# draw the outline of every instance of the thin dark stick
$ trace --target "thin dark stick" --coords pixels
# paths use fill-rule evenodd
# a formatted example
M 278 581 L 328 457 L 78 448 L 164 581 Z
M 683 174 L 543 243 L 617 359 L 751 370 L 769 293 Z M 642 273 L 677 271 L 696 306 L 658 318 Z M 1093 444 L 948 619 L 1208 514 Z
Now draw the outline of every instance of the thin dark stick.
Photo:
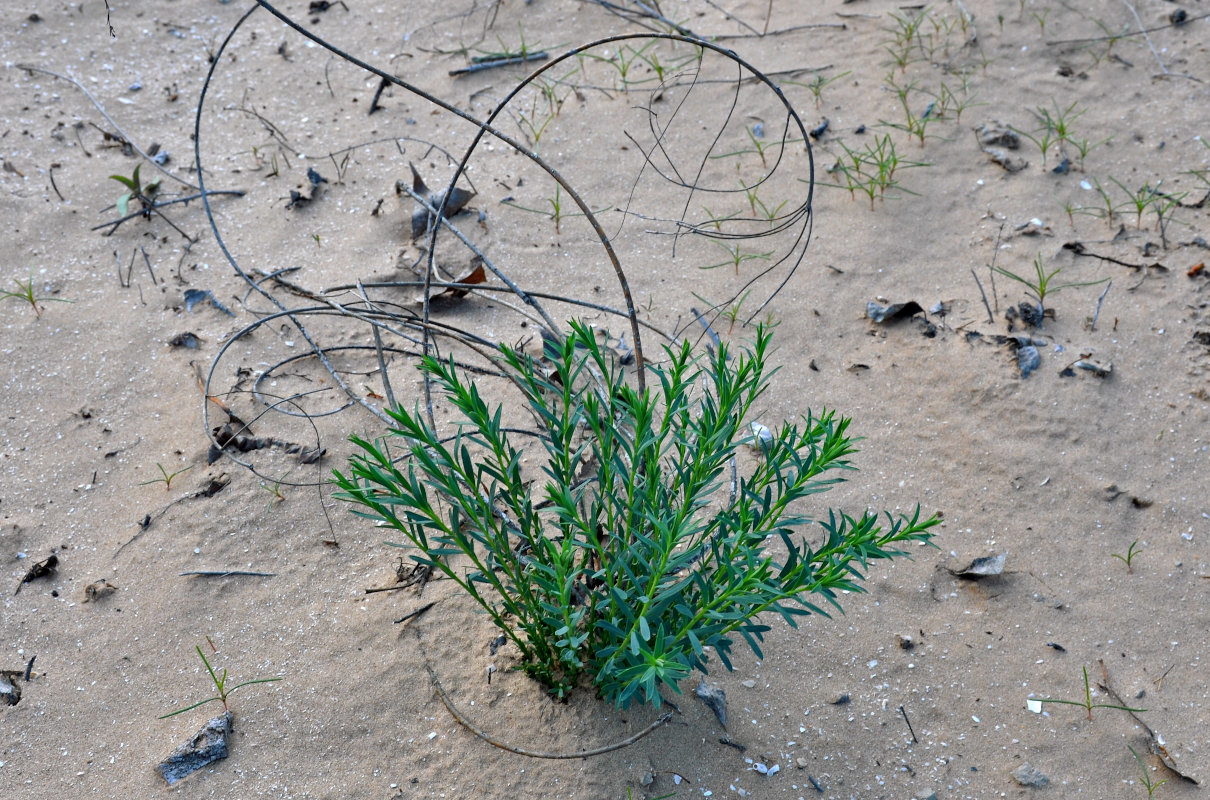
M 29 682 L 32 676 L 32 672 L 36 656 L 36 654 L 29 659 L 24 674 L 24 681 Z
M 992 259 L 989 269 L 989 276 L 993 297 L 993 302 L 995 306 L 995 310 L 998 314 L 998 296 L 996 290 L 994 277 L 996 261 L 998 257 L 999 247 L 1004 226 L 1004 223 L 1002 222 L 998 232 Z
M 635 743 L 671 720 L 673 712 L 667 712 L 641 731 L 620 742 L 593 749 L 569 753 L 551 753 L 535 751 L 514 746 L 495 739 L 478 728 L 457 710 L 443 688 L 431 666 L 426 663 L 426 668 L 441 700 L 455 720 L 484 741 L 498 748 L 520 755 L 537 758 L 550 759 L 574 759 L 591 757 L 621 749 Z
M 903 705 L 900 705 L 898 709 L 905 721 L 911 734 L 914 743 L 919 743 L 919 742 L 913 730 Z
M 847 29 L 847 25 L 843 23 L 814 23 L 810 24 L 797 25 L 762 33 L 718 34 L 710 38 L 717 40 L 729 39 L 763 38 L 812 29 Z
M 385 77 L 381 79 L 373 97 L 368 113 L 368 115 L 371 115 L 383 107 L 379 105 L 379 101 L 384 91 L 390 84 L 388 80 Z
M 1116 36 L 1107 36 L 1062 40 L 1045 41 L 1046 46 L 1052 46 L 1072 44 L 1083 44 L 1130 38 L 1149 33 L 1177 27 L 1176 23 L 1170 23 L 1127 33 Z M 1210 12 L 1196 16 L 1188 17 L 1180 24 L 1183 25 L 1210 17 Z
M 145 263 L 154 286 L 158 285 L 158 283 L 151 263 L 144 247 L 140 247 Z
M 454 77 L 500 67 L 518 64 L 522 64 L 532 61 L 543 61 L 549 58 L 549 54 L 545 50 L 521 55 L 478 61 L 465 67 L 450 70 L 448 74 Z
M 394 621 L 395 624 L 400 624 L 415 618 L 417 618 L 422 615 L 436 605 L 438 601 L 433 601 L 412 612 L 409 613 Z
M 54 178 L 54 171 L 55 167 L 51 166 L 48 171 L 48 176 L 53 189 L 61 201 L 65 201 L 65 199 L 57 187 Z
M 157 210 L 162 207 L 179 203 L 186 203 L 202 197 L 201 193 L 159 202 L 155 202 L 151 207 L 130 213 L 121 218 L 100 224 L 89 229 L 98 230 L 112 225 L 114 230 L 123 223 L 137 217 L 144 216 L 153 210 Z M 207 193 L 209 195 L 230 195 L 241 197 L 245 195 L 245 191 L 237 190 L 214 190 Z
M 179 573 L 179 576 L 223 577 L 232 576 L 269 577 L 274 577 L 276 573 L 236 570 L 199 570 Z
M 989 323 L 994 323 L 994 317 L 983 288 L 979 279 L 973 268 L 970 269 L 971 273 L 975 280 L 981 294 L 983 302 L 987 311 L 989 319 Z

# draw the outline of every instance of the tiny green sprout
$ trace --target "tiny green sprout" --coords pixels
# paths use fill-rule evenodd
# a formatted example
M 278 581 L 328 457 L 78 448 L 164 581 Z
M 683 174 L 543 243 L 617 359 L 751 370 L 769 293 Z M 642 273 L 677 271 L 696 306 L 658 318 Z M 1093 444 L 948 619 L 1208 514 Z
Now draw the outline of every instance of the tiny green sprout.
M 148 481 L 141 482 L 137 485 L 148 485 L 161 482 L 165 484 L 166 491 L 170 490 L 172 481 L 179 475 L 193 468 L 192 464 L 169 474 L 162 465 L 158 461 L 156 465 L 161 473 L 161 477 L 152 479 Z
M 260 484 L 260 488 L 269 493 L 271 497 L 266 507 L 266 514 L 269 514 L 275 506 L 285 501 L 285 496 L 282 490 L 282 482 L 289 476 L 290 472 L 287 473 L 273 482 L 271 486 L 263 482 Z
M 1111 556 L 1120 560 L 1126 565 L 1128 574 L 1133 574 L 1132 565 L 1133 559 L 1142 551 L 1135 549 L 1138 543 L 1137 539 L 1130 544 L 1126 555 L 1111 553 Z
M 141 165 L 136 165 L 131 177 L 119 175 L 111 175 L 110 178 L 121 183 L 128 190 L 117 198 L 116 205 L 119 214 L 124 217 L 129 214 L 129 204 L 132 199 L 137 199 L 142 205 L 144 212 L 148 211 L 154 203 L 154 196 L 159 189 L 161 180 L 159 175 L 144 186 L 140 178 Z
M 40 318 L 42 309 L 39 304 L 46 302 L 64 302 L 69 303 L 74 301 L 65 299 L 36 295 L 32 266 L 31 268 L 29 280 L 23 283 L 17 279 L 13 279 L 19 288 L 17 292 L 0 289 L 0 300 L 11 299 L 18 299 L 27 302 L 34 312 L 36 317 Z
M 1134 749 L 1128 745 L 1128 748 L 1134 757 L 1139 766 L 1141 774 L 1141 782 L 1148 792 L 1148 798 L 1153 797 L 1155 791 L 1168 780 L 1160 780 L 1158 783 L 1154 782 L 1149 773 L 1146 765 L 1140 756 Z
M 1095 281 L 1060 283 L 1054 283 L 1053 280 L 1062 268 L 1057 266 L 1053 272 L 1047 273 L 1043 266 L 1041 253 L 1035 257 L 1034 264 L 1037 279 L 1030 279 L 1019 275 L 1007 269 L 996 266 L 991 267 L 994 271 L 1025 285 L 1029 294 L 1037 300 L 1039 310 L 1045 312 L 1044 302 L 1047 295 L 1056 293 L 1065 288 L 1093 285 L 1105 282 L 1108 278 Z
M 316 242 L 317 246 L 322 246 L 322 241 L 320 233 L 312 233 L 311 238 Z
M 227 689 L 228 672 L 224 667 L 220 676 L 216 673 L 199 646 L 195 646 L 195 650 L 201 659 L 216 689 L 216 695 L 188 706 L 181 708 L 160 716 L 158 719 L 164 719 L 181 714 L 216 700 L 222 703 L 225 711 L 229 710 L 227 698 L 238 689 L 248 685 L 281 681 L 282 677 L 262 678 L 245 681 Z
M 1089 721 L 1092 721 L 1092 708 L 1105 708 L 1125 711 L 1133 713 L 1144 713 L 1147 709 L 1125 707 L 1120 705 L 1097 703 L 1091 702 L 1091 693 L 1087 667 L 1083 667 L 1083 672 L 1085 696 L 1083 701 L 1075 701 L 1059 699 L 1041 698 L 1028 701 L 1032 710 L 1040 710 L 1040 705 L 1044 703 L 1053 703 L 1077 706 L 1086 709 Z M 1035 709 L 1032 704 L 1037 704 Z

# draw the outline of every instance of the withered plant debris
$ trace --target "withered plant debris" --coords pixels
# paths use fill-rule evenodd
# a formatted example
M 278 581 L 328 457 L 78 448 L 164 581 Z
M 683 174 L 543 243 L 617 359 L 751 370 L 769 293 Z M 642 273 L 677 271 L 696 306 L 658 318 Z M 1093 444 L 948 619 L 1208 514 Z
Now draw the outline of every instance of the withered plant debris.
M 726 701 L 725 692 L 716 685 L 710 684 L 703 678 L 695 689 L 695 694 L 715 715 L 725 730 L 726 727 Z
M 119 587 L 111 583 L 106 579 L 103 578 L 87 585 L 84 590 L 84 603 L 92 602 L 96 602 L 112 594 L 117 591 Z
M 230 424 L 225 424 L 213 430 L 214 439 L 218 444 L 212 444 L 208 452 L 207 463 L 214 464 L 225 450 L 243 453 L 277 447 L 287 454 L 297 454 L 301 464 L 315 464 L 326 454 L 326 447 L 310 447 L 267 437 L 258 437 L 236 433 Z
M 196 305 L 207 300 L 216 308 L 229 316 L 236 316 L 217 299 L 211 290 L 190 289 L 185 291 L 184 296 L 185 307 L 187 312 L 191 312 Z
M 1036 346 L 1031 344 L 1018 347 L 1017 353 L 1019 366 L 1022 379 L 1026 379 L 1034 371 L 1040 366 L 1041 361 L 1039 352 Z
M 310 193 L 304 194 L 297 189 L 290 190 L 290 199 L 285 207 L 289 210 L 302 207 L 309 204 L 318 197 L 319 190 L 322 183 L 328 183 L 328 180 L 318 173 L 313 167 L 309 167 L 307 173 L 307 179 L 310 186 Z
M 184 332 L 176 335 L 168 340 L 170 346 L 179 348 L 182 347 L 189 349 L 199 349 L 201 344 L 204 340 L 196 334 L 192 332 Z
M 53 554 L 45 559 L 32 565 L 17 586 L 14 596 L 18 594 L 24 585 L 38 579 L 53 576 L 56 572 L 59 560 L 57 555 Z
M 1076 256 L 1090 257 L 1136 270 L 1156 270 L 1164 272 L 1169 271 L 1169 267 L 1158 262 L 1147 264 L 1138 264 L 1125 261 L 1106 255 L 1095 253 L 1087 249 L 1083 243 L 1076 241 L 1063 244 L 1062 249 L 1071 251 Z
M 456 279 L 453 283 L 458 285 L 447 285 L 442 291 L 430 296 L 430 303 L 448 303 L 465 297 L 474 285 L 485 283 L 487 279 L 485 269 L 482 263 L 478 263 L 464 275 Z M 416 302 L 423 304 L 423 296 L 417 296 Z
M 433 192 L 425 183 L 413 164 L 409 164 L 412 174 L 412 192 L 424 202 L 416 202 L 411 219 L 412 239 L 418 240 L 427 234 L 436 221 L 436 216 L 425 207 L 425 203 L 441 213 L 444 218 L 452 217 L 464 208 L 476 193 L 455 186 L 450 190 L 447 197 L 445 191 Z M 396 183 L 396 194 L 403 194 L 404 190 L 402 180 Z

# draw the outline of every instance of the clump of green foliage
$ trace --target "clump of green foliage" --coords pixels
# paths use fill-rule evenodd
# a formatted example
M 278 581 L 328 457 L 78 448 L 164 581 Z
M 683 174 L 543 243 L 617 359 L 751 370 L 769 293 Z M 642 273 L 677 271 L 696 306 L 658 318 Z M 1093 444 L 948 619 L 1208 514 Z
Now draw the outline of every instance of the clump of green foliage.
M 441 572 L 468 593 L 521 652 L 521 668 L 562 697 L 586 676 L 604 699 L 623 707 L 635 699 L 660 705 L 662 687 L 673 689 L 694 670 L 705 672 L 710 654 L 729 668 L 733 638 L 740 635 L 760 658 L 767 610 L 794 626 L 797 617 L 839 607 L 838 591 L 859 591 L 868 562 L 904 554 L 898 546 L 929 540 L 939 517 L 890 517 L 867 511 L 858 518 L 831 511 L 816 521 L 806 517 L 804 500 L 844 480 L 833 471 L 851 469 L 849 421 L 829 410 L 771 430 L 747 422 L 754 403 L 768 388 L 771 332 L 760 326 L 750 350 L 733 356 L 724 344 L 708 356 L 696 355 L 688 343 L 666 348 L 664 363 L 647 367 L 654 386 L 638 391 L 586 324 L 575 323 L 563 341 L 546 341 L 542 359 L 502 346 L 500 364 L 520 389 L 540 433 L 541 477 L 523 466 L 524 453 L 498 407 L 492 409 L 452 360 L 424 359 L 420 367 L 463 417 L 453 437 L 443 438 L 418 411 L 391 410 L 396 426 L 384 440 L 352 439 L 362 450 L 350 460 L 350 475 L 335 473 L 341 497 L 353 504 L 355 513 L 403 534 L 416 562 Z M 738 456 L 743 445 L 756 445 L 756 457 Z

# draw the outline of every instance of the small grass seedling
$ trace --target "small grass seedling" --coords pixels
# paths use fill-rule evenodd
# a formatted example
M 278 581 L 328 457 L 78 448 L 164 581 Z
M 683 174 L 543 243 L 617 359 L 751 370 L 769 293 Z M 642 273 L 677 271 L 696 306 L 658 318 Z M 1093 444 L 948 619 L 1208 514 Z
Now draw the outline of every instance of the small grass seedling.
M 1127 200 L 1123 207 L 1136 211 L 1136 229 L 1141 229 L 1141 220 L 1144 212 L 1150 204 L 1155 190 L 1151 187 L 1149 183 L 1145 183 L 1141 188 L 1135 191 L 1130 190 L 1122 183 L 1111 176 L 1110 181 L 1117 185 L 1126 194 Z
M 15 299 L 26 301 L 34 312 L 36 317 L 40 318 L 42 310 L 40 303 L 49 302 L 64 302 L 69 303 L 74 301 L 66 299 L 42 296 L 37 294 L 34 287 L 33 270 L 31 266 L 29 280 L 24 283 L 17 279 L 13 279 L 19 288 L 17 292 L 0 289 L 0 300 Z
M 904 123 L 892 123 L 880 121 L 881 125 L 903 131 L 918 139 L 919 144 L 923 147 L 926 136 L 926 130 L 929 124 L 939 117 L 933 113 L 937 109 L 938 101 L 934 100 L 928 104 L 923 113 L 918 115 L 913 111 L 910 98 L 911 92 L 922 93 L 917 86 L 917 82 L 913 80 L 902 86 L 896 83 L 893 73 L 886 77 L 885 81 L 894 92 L 899 100 L 904 112 L 905 119 Z
M 156 465 L 161 473 L 161 477 L 152 479 L 144 482 L 141 482 L 137 485 L 148 485 L 161 482 L 165 484 L 166 491 L 170 490 L 172 481 L 178 476 L 193 468 L 192 464 L 170 474 L 165 469 L 158 461 Z
M 696 298 L 719 312 L 721 318 L 726 319 L 729 323 L 728 335 L 732 334 L 734 330 L 734 326 L 741 316 L 741 310 L 743 305 L 751 293 L 750 288 L 741 295 L 734 299 L 726 309 L 722 309 L 711 302 L 701 295 L 694 293 Z M 766 327 L 775 327 L 775 325 L 767 325 Z
M 1155 790 L 1168 781 L 1166 779 L 1154 782 L 1150 775 L 1146 764 L 1136 751 L 1128 745 L 1128 748 L 1134 757 L 1139 766 L 1141 775 L 1141 784 L 1147 789 L 1149 798 L 1153 797 Z
M 271 486 L 266 483 L 261 483 L 260 488 L 269 493 L 271 497 L 266 507 L 266 514 L 270 514 L 275 506 L 285 501 L 285 496 L 282 490 L 282 482 L 289 476 L 290 472 L 288 472 L 280 478 L 276 479 Z
M 819 185 L 848 190 L 853 198 L 859 190 L 870 200 L 870 210 L 874 210 L 875 200 L 885 198 L 886 189 L 897 188 L 910 194 L 916 194 L 901 187 L 895 176 L 898 169 L 928 166 L 928 162 L 906 161 L 900 159 L 890 134 L 875 137 L 874 144 L 866 144 L 863 150 L 853 150 L 841 141 L 840 145 L 846 153 L 827 172 L 838 177 L 836 183 L 820 183 Z
M 1133 560 L 1141 551 L 1135 548 L 1138 543 L 1137 539 L 1130 544 L 1126 555 L 1111 553 L 1111 556 L 1120 560 L 1126 565 L 1128 574 L 1133 574 L 1132 564 Z
M 568 214 L 562 202 L 561 184 L 556 183 L 554 195 L 545 199 L 550 206 L 550 210 L 527 207 L 510 200 L 500 201 L 505 205 L 523 211 L 547 217 L 554 222 L 556 234 L 560 233 L 561 220 L 566 217 L 573 216 L 583 216 L 579 214 Z M 594 210 L 594 214 L 599 212 Z
M 216 689 L 216 695 L 188 706 L 172 711 L 157 718 L 164 719 L 178 715 L 199 707 L 213 701 L 221 702 L 225 711 L 229 711 L 227 698 L 238 689 L 249 685 L 274 682 L 282 680 L 282 677 L 260 678 L 246 681 L 229 688 L 227 687 L 228 677 L 227 669 L 223 669 L 221 675 L 216 673 L 199 646 L 195 646 L 195 650 L 202 661 Z
M 1063 289 L 1104 283 L 1108 278 L 1095 281 L 1060 283 L 1052 282 L 1062 268 L 1057 266 L 1054 271 L 1047 274 L 1043 266 L 1042 257 L 1039 253 L 1035 258 L 1034 263 L 1036 278 L 1030 279 L 1017 274 L 1005 268 L 997 266 L 991 267 L 995 272 L 1025 285 L 1030 295 L 1037 300 L 1039 311 L 1045 313 L 1045 299 L 1048 295 L 1055 294 Z
M 1147 709 L 1131 708 L 1119 705 L 1099 703 L 1093 703 L 1092 699 L 1087 667 L 1083 667 L 1083 673 L 1085 696 L 1083 701 L 1044 698 L 1031 699 L 1026 702 L 1031 711 L 1040 712 L 1042 703 L 1052 703 L 1076 706 L 1086 709 L 1088 720 L 1092 721 L 1092 708 L 1104 708 L 1125 711 L 1135 713 L 1144 713 Z
M 140 173 L 141 164 L 135 166 L 131 177 L 120 175 L 111 175 L 110 178 L 120 183 L 127 188 L 126 192 L 119 196 L 115 204 L 119 213 L 123 218 L 129 214 L 129 204 L 132 199 L 139 201 L 145 214 L 149 215 L 151 209 L 154 205 L 154 197 L 159 191 L 161 178 L 157 176 L 145 185 L 141 182 Z
M 826 79 L 822 73 L 817 73 L 811 81 L 803 84 L 812 94 L 817 109 L 821 108 L 822 102 L 822 95 L 823 89 L 841 79 L 851 74 L 851 71 L 846 71 Z
M 700 269 L 709 270 L 729 265 L 733 266 L 735 274 L 738 275 L 740 266 L 749 261 L 756 260 L 769 260 L 773 253 L 769 251 L 764 253 L 744 253 L 739 244 L 724 244 L 716 240 L 711 240 L 715 245 L 723 249 L 728 254 L 728 260 L 715 264 L 700 267 Z

